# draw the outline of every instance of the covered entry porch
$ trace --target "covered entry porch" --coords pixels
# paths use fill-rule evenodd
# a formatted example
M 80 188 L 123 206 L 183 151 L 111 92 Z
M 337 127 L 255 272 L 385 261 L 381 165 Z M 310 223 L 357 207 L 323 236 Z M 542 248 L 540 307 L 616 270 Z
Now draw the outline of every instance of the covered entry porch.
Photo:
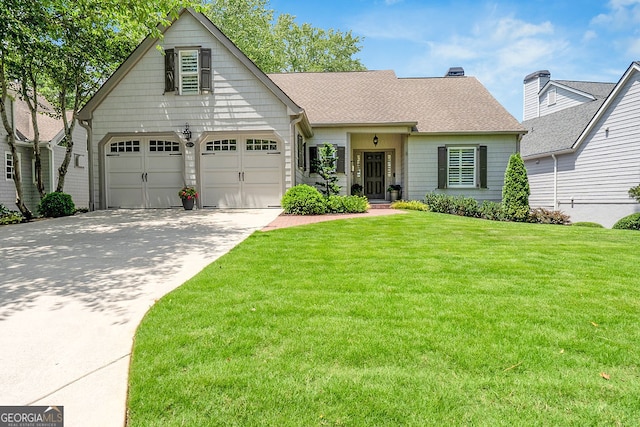
M 349 135 L 350 149 L 350 172 L 348 176 L 348 184 L 352 194 L 360 194 L 366 196 L 372 204 L 391 202 L 395 197 L 400 198 L 400 194 L 394 196 L 388 189 L 393 186 L 399 189 L 400 193 L 405 189 L 404 170 L 404 146 L 406 139 L 406 135 L 399 133 L 392 133 L 375 132 L 371 133 L 353 133 Z

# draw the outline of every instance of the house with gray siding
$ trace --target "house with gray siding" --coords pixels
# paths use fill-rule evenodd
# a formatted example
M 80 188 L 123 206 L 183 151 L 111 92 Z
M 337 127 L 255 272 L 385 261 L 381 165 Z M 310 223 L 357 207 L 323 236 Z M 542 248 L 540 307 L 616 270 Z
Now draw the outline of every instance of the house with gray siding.
M 8 117 L 15 132 L 16 147 L 18 153 L 25 206 L 35 213 L 40 200 L 35 181 L 35 159 L 33 151 L 34 130 L 30 111 L 25 101 L 20 99 L 17 94 L 12 93 L 12 97 L 7 104 Z M 56 118 L 54 109 L 44 98 L 38 97 L 39 111 L 37 118 L 40 140 L 40 148 L 43 182 L 46 194 L 55 191 L 57 185 L 58 169 L 64 160 L 66 149 L 64 142 L 64 125 L 62 119 Z M 74 142 L 72 159 L 67 172 L 64 191 L 71 195 L 77 208 L 89 208 L 88 159 L 86 131 L 76 123 L 72 137 Z M 0 179 L 0 203 L 11 210 L 16 210 L 16 191 L 13 175 L 15 164 L 8 142 L 8 136 L 4 126 L 0 126 L 0 153 L 3 163 L 3 175 Z
M 632 213 L 640 212 L 640 204 L 628 196 L 628 190 L 640 182 L 640 63 L 633 62 L 617 83 L 610 83 L 552 80 L 547 70 L 533 73 L 524 78 L 524 96 L 523 125 L 528 131 L 521 141 L 521 151 L 527 170 L 531 189 L 530 206 L 563 211 L 570 216 L 573 222 L 590 221 L 610 227 L 619 219 Z
M 343 194 L 349 194 L 352 184 L 362 185 L 369 200 L 388 200 L 387 187 L 401 184 L 405 199 L 423 199 L 426 193 L 435 191 L 472 196 L 482 200 L 499 200 L 509 156 L 517 151 L 524 128 L 499 104 L 476 78 L 463 76 L 460 69 L 443 77 L 406 79 L 398 78 L 393 71 L 322 73 L 265 74 L 202 14 L 184 8 L 170 25 L 160 29 L 164 37 L 145 39 L 78 114 L 87 131 L 90 156 L 90 193 L 92 209 L 129 208 L 168 208 L 182 206 L 177 191 L 184 185 L 195 185 L 199 191 L 198 208 L 255 208 L 278 207 L 285 190 L 299 183 L 313 184 L 319 179 L 312 166 L 319 146 L 329 142 L 337 147 L 339 176 Z

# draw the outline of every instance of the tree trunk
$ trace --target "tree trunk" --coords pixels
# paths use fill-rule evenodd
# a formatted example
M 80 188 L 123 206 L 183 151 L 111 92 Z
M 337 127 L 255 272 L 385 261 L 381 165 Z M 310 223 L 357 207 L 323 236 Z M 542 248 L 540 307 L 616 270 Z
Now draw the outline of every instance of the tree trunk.
M 16 147 L 15 132 L 12 125 L 9 121 L 8 115 L 6 107 L 6 102 L 12 102 L 9 98 L 7 88 L 4 69 L 4 61 L 0 58 L 0 79 L 2 86 L 0 93 L 0 114 L 3 124 L 8 135 L 8 142 L 12 154 L 14 171 L 13 179 L 16 190 L 16 205 L 26 220 L 31 220 L 33 216 L 32 212 L 28 208 L 24 203 L 24 199 L 21 179 L 20 164 Z
M 22 95 L 30 110 L 32 125 L 34 130 L 33 149 L 35 164 L 36 187 L 41 199 L 45 196 L 44 184 L 42 177 L 42 164 L 40 148 L 40 139 L 38 122 L 37 118 L 38 110 L 38 96 L 37 92 L 38 88 L 37 83 L 34 76 L 29 76 L 32 92 L 32 97 L 29 96 L 29 89 L 25 83 L 27 79 L 26 76 L 23 80 L 21 89 Z

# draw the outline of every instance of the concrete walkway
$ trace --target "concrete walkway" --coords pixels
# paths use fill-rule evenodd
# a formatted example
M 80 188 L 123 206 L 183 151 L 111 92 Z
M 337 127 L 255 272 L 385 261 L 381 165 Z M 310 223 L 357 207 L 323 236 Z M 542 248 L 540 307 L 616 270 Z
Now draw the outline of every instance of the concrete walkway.
M 133 335 L 142 318 L 154 301 L 181 284 L 255 231 L 264 228 L 278 216 L 279 210 L 188 211 L 180 210 L 120 210 L 94 212 L 66 218 L 43 220 L 25 224 L 0 227 L 0 405 L 64 405 L 65 426 L 119 426 L 124 425 L 128 368 Z

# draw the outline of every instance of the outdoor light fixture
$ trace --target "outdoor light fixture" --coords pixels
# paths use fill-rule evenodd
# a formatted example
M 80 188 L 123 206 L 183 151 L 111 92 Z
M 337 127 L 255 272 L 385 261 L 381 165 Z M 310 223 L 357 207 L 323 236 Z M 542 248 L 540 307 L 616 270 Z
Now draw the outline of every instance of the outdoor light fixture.
M 377 145 L 379 141 L 378 137 L 376 136 L 378 135 L 374 135 L 373 141 L 374 145 L 374 146 L 378 146 Z
M 185 128 L 183 132 L 182 133 L 186 140 L 189 141 L 190 141 L 192 134 L 189 128 L 189 124 L 188 121 L 185 125 Z

